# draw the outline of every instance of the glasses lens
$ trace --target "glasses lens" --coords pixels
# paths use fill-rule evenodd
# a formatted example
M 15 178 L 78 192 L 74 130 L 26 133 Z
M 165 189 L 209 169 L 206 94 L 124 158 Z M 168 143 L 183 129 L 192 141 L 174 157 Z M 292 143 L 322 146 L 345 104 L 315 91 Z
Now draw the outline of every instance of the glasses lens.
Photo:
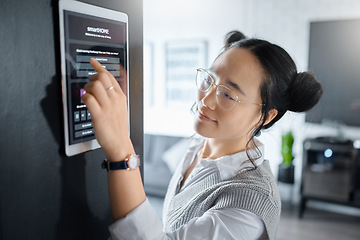
M 199 90 L 204 92 L 208 91 L 211 86 L 213 82 L 213 80 L 209 74 L 204 70 L 202 69 L 198 69 L 197 72 L 196 83 Z
M 233 91 L 226 87 L 222 85 L 219 85 L 216 93 L 218 104 L 223 108 L 227 110 L 229 110 L 233 108 L 238 99 L 238 97 Z

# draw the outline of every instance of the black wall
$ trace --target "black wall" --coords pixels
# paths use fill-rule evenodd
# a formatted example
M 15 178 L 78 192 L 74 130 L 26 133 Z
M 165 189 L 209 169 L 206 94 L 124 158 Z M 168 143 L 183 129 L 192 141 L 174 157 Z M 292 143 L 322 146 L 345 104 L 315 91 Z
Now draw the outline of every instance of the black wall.
M 60 86 L 59 67 L 57 13 L 52 0 L 39 0 L 35 1 L 23 0 L 0 0 L 0 131 L 0 239 L 107 239 L 108 235 L 107 227 L 112 222 L 108 198 L 106 174 L 99 166 L 105 155 L 101 149 L 68 158 L 64 153 L 61 92 Z M 104 7 L 125 12 L 129 15 L 130 85 L 131 136 L 137 152 L 142 156 L 143 152 L 142 87 L 142 56 L 143 46 L 142 0 L 90 0 L 86 2 Z

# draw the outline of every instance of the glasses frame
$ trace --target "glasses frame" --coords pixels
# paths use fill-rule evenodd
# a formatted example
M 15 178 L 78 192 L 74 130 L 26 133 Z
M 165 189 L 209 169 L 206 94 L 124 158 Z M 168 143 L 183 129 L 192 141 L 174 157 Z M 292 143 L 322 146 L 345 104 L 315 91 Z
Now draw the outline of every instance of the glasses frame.
M 216 73 L 211 74 L 209 70 L 202 68 L 197 68 L 196 71 L 197 71 L 196 78 L 196 85 L 199 91 L 206 93 L 207 92 L 214 86 L 215 86 L 216 92 L 216 96 L 217 102 L 223 109 L 227 110 L 231 110 L 235 105 L 235 103 L 247 104 L 252 104 L 260 106 L 264 106 L 266 104 L 261 104 L 252 102 L 242 101 L 238 100 L 239 97 L 238 96 L 236 93 L 226 86 L 221 84 L 216 84 L 213 75 Z M 218 87 L 220 86 L 224 88 L 225 88 L 231 92 L 236 96 L 236 99 L 231 99 L 234 101 L 234 105 L 229 109 L 224 108 L 219 102 L 218 97 Z M 208 75 L 209 75 L 212 81 L 210 86 L 204 91 L 199 88 L 197 79 L 198 77 L 199 72 L 204 72 Z

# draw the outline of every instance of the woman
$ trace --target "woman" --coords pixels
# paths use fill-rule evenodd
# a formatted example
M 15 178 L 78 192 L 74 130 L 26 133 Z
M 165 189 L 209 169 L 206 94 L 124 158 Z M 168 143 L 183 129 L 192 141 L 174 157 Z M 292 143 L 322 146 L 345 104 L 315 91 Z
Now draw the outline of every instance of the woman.
M 194 129 L 202 138 L 193 142 L 170 182 L 164 205 L 163 224 L 157 217 L 146 197 L 138 168 L 128 171 L 121 170 L 108 172 L 108 182 L 111 206 L 115 223 L 109 228 L 113 239 L 275 239 L 277 226 L 280 218 L 281 203 L 275 180 L 270 170 L 268 161 L 263 159 L 263 145 L 254 138 L 263 129 L 269 128 L 288 111 L 300 112 L 308 110 L 317 103 L 322 93 L 321 86 L 312 75 L 306 72 L 298 73 L 293 60 L 283 49 L 264 40 L 252 39 L 242 39 L 243 35 L 233 31 L 228 37 L 227 45 L 224 50 L 216 59 L 209 70 L 198 68 L 196 80 L 198 90 L 198 99 L 193 109 L 195 114 Z M 92 114 L 95 131 L 98 141 L 105 151 L 108 162 L 121 162 L 125 159 L 136 159 L 132 143 L 128 136 L 128 129 L 126 99 L 115 79 L 92 58 L 91 64 L 98 73 L 90 78 L 83 100 Z

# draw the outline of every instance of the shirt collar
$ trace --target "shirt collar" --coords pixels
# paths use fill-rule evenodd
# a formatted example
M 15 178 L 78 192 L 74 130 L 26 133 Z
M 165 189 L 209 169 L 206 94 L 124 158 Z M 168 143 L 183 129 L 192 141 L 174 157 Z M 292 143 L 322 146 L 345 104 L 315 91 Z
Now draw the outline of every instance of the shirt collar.
M 231 178 L 236 176 L 240 172 L 255 168 L 254 167 L 247 154 L 245 150 L 231 155 L 226 155 L 216 159 L 207 159 L 205 158 L 201 160 L 200 165 L 207 166 L 209 162 L 214 162 L 218 169 L 220 174 L 221 180 L 227 180 Z M 263 144 L 259 141 L 255 139 L 256 147 L 249 150 L 248 151 L 249 156 L 252 158 L 255 165 L 258 166 L 264 161 L 264 148 Z M 200 141 L 198 146 L 193 148 L 195 151 L 194 155 L 203 145 L 204 141 Z

